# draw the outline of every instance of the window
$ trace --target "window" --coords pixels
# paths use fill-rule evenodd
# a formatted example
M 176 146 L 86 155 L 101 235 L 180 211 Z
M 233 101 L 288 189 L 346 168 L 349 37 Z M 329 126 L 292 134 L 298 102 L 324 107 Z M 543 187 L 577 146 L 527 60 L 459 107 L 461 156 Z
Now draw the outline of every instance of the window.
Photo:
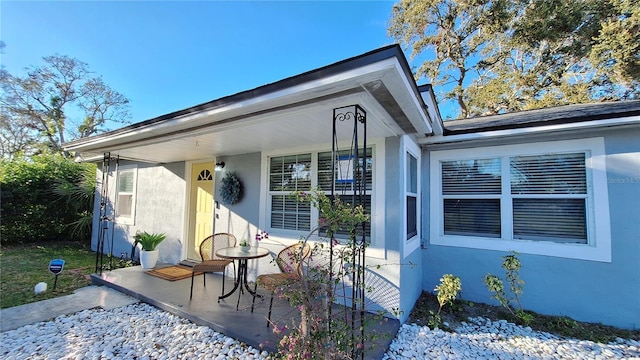
M 450 235 L 493 237 L 501 237 L 500 201 L 501 193 L 501 165 L 499 157 L 489 159 L 481 159 L 445 161 L 441 162 L 442 192 L 444 215 L 444 235 Z
M 587 197 L 585 152 L 565 154 L 530 156 L 520 156 L 510 158 L 510 191 L 512 203 L 513 223 L 513 234 L 515 239 L 550 241 L 587 244 L 586 221 L 586 209 Z
M 406 152 L 406 219 L 406 239 L 410 239 L 418 234 L 417 228 L 418 198 L 418 186 L 417 159 L 410 152 Z
M 130 167 L 121 167 L 118 172 L 117 185 L 117 194 L 115 208 L 117 213 L 115 213 L 117 222 L 124 224 L 133 224 L 135 216 L 135 198 L 137 169 Z
M 604 156 L 604 146 L 602 138 L 535 144 L 535 149 L 545 149 L 547 153 L 539 153 L 521 145 L 503 146 L 469 150 L 433 151 L 431 159 L 431 169 L 434 180 L 431 185 L 431 205 L 436 218 L 431 221 L 432 244 L 503 250 L 513 250 L 548 255 L 610 261 L 610 242 L 608 204 L 605 169 L 598 159 Z
M 309 203 L 300 203 L 294 198 L 290 196 L 291 192 L 309 190 L 315 186 L 330 196 L 332 187 L 335 187 L 335 193 L 343 202 L 354 203 L 355 190 L 355 180 L 348 173 L 347 169 L 353 169 L 353 158 L 346 152 L 340 152 L 335 164 L 336 170 L 342 170 L 333 183 L 332 178 L 332 151 L 326 151 L 291 155 L 270 157 L 268 160 L 269 164 L 268 187 L 268 201 L 270 208 L 269 224 L 271 230 L 285 230 L 296 231 L 304 233 L 309 231 L 317 225 L 318 214 L 316 209 L 311 207 Z M 368 147 L 364 163 L 360 160 L 365 170 L 364 176 L 366 185 L 366 192 L 364 202 L 364 206 L 367 212 L 371 214 L 371 194 L 373 183 L 373 164 L 372 149 Z M 365 229 L 367 236 L 371 233 L 370 224 L 367 224 Z M 343 231 L 336 235 L 347 235 Z
M 404 163 L 404 186 L 402 194 L 404 198 L 404 222 L 403 233 L 399 234 L 404 240 L 403 251 L 404 257 L 408 256 L 416 250 L 420 248 L 422 239 L 420 228 L 421 224 L 420 220 L 421 214 L 421 203 L 419 195 L 421 191 L 420 180 L 420 167 L 421 151 L 417 144 L 408 136 L 403 136 L 401 140 L 402 143 L 400 155 L 401 159 Z
M 289 196 L 291 192 L 309 190 L 311 186 L 311 154 L 301 154 L 299 155 L 293 155 L 276 157 L 270 158 L 269 186 L 269 190 L 271 201 L 271 220 L 270 227 L 273 229 L 279 229 L 305 231 L 310 231 L 311 227 L 311 213 L 310 204 L 299 203 L 295 198 Z

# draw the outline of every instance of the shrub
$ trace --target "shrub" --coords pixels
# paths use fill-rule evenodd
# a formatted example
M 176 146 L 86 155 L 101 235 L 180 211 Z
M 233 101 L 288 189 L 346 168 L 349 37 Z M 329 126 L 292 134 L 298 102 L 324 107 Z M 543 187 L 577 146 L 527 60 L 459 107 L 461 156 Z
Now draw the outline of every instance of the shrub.
M 78 225 L 82 218 L 91 216 L 95 183 L 95 164 L 80 164 L 58 155 L 40 155 L 35 157 L 10 160 L 0 160 L 0 211 L 2 215 L 1 231 L 3 244 L 39 242 L 54 240 L 87 240 L 90 232 L 85 219 L 83 231 L 76 227 L 74 232 L 74 224 Z M 79 187 L 89 194 L 83 202 L 78 199 Z M 58 190 L 67 190 L 66 195 Z
M 519 320 L 525 325 L 529 325 L 534 319 L 534 315 L 525 311 L 522 307 L 519 297 L 523 294 L 522 286 L 525 282 L 519 278 L 519 271 L 521 267 L 521 263 L 518 257 L 518 253 L 514 252 L 512 254 L 503 256 L 502 268 L 505 270 L 506 279 L 509 285 L 510 297 L 505 290 L 503 282 L 500 278 L 492 274 L 487 274 L 483 280 L 489 291 L 493 294 L 491 297 L 499 301 L 501 305 L 507 309 L 515 318 Z M 512 304 L 517 304 L 517 308 Z
M 439 308 L 436 314 L 430 310 L 430 318 L 428 324 L 431 328 L 437 328 L 442 326 L 442 319 L 440 314 L 442 309 L 445 305 L 453 305 L 456 298 L 461 288 L 461 279 L 451 274 L 446 274 L 440 279 L 440 283 L 434 290 L 436 291 L 439 304 Z

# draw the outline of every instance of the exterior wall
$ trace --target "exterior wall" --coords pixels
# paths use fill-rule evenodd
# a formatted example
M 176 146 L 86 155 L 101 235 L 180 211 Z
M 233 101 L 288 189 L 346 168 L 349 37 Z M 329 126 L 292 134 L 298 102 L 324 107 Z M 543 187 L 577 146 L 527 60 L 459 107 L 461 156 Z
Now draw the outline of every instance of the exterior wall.
M 385 195 L 386 225 L 385 229 L 386 263 L 378 272 L 394 285 L 398 299 L 392 308 L 398 309 L 397 315 L 401 322 L 406 321 L 422 291 L 421 283 L 422 279 L 421 266 L 422 261 L 420 249 L 407 254 L 405 248 L 405 226 L 404 189 L 406 180 L 404 171 L 405 151 L 399 138 L 391 137 L 386 139 L 385 143 L 387 171 L 385 171 Z
M 184 199 L 186 187 L 184 169 L 184 163 L 180 162 L 161 165 L 120 161 L 120 167 L 136 164 L 137 168 L 135 218 L 133 224 L 125 224 L 114 221 L 113 250 L 111 246 L 111 235 L 109 231 L 105 235 L 104 250 L 105 254 L 110 252 L 117 257 L 130 255 L 136 231 L 141 231 L 166 233 L 167 237 L 158 247 L 159 253 L 158 263 L 170 263 L 174 264 L 180 261 L 183 238 Z M 100 193 L 102 174 L 99 168 L 98 173 L 98 184 L 96 194 L 92 239 L 92 250 L 97 250 L 99 225 L 98 220 L 100 212 Z M 116 178 L 114 162 L 112 165 L 112 173 L 109 177 L 109 199 L 107 207 L 111 216 L 116 192 Z
M 604 136 L 605 142 L 612 247 L 611 262 L 591 261 L 521 253 L 519 257 L 523 265 L 519 275 L 524 281 L 522 303 L 524 308 L 543 314 L 568 316 L 577 320 L 599 323 L 634 329 L 640 328 L 640 244 L 640 169 L 640 129 L 636 127 L 616 130 L 599 130 L 597 134 L 591 133 L 555 136 L 553 140 Z M 462 279 L 462 298 L 473 301 L 499 305 L 495 300 L 490 299 L 490 294 L 481 280 L 488 272 L 504 278 L 504 272 L 500 265 L 505 252 L 447 246 L 429 245 L 423 252 L 423 289 L 432 292 L 442 274 L 451 273 Z M 428 235 L 431 215 L 426 210 L 423 214 L 423 232 Z M 423 161 L 429 163 L 429 150 L 423 152 Z M 428 177 L 428 167 L 423 167 L 423 180 Z M 428 181 L 422 181 L 423 188 L 428 190 Z
M 258 226 L 259 218 L 259 209 L 258 200 L 260 196 L 260 186 L 261 162 L 260 153 L 254 153 L 235 156 L 229 156 L 217 158 L 216 162 L 225 161 L 225 168 L 220 172 L 216 172 L 214 194 L 214 198 L 216 202 L 216 219 L 214 227 L 214 232 L 228 232 L 234 234 L 239 242 L 244 238 L 248 240 L 253 240 Z M 240 179 L 242 185 L 241 200 L 235 204 L 231 205 L 224 204 L 220 195 L 220 191 L 222 180 L 227 172 L 235 172 L 236 176 Z
M 259 210 L 261 167 L 261 153 L 253 153 L 232 156 L 218 157 L 215 162 L 225 161 L 225 169 L 215 174 L 214 198 L 216 202 L 214 232 L 227 232 L 233 234 L 239 243 L 243 238 L 255 244 L 255 234 L 260 230 L 259 221 L 260 208 Z M 241 200 L 235 204 L 231 205 L 223 203 L 220 194 L 221 180 L 228 171 L 233 171 L 239 179 L 242 185 Z M 259 274 L 279 271 L 271 262 L 272 256 L 262 258 L 248 262 L 248 275 L 249 281 L 253 281 Z M 270 248 L 273 257 L 283 246 L 269 240 L 264 240 L 258 246 Z

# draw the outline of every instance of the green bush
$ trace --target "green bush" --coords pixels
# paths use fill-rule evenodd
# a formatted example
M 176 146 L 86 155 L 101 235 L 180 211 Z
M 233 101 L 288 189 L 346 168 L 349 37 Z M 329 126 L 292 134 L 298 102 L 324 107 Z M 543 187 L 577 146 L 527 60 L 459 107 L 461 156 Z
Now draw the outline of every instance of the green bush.
M 2 244 L 31 243 L 54 240 L 88 241 L 90 234 L 90 228 L 79 229 L 77 225 L 89 216 L 93 209 L 93 194 L 95 187 L 95 164 L 79 164 L 70 159 L 66 159 L 58 155 L 40 155 L 35 157 L 10 160 L 0 160 L 0 215 L 2 219 L 0 226 Z

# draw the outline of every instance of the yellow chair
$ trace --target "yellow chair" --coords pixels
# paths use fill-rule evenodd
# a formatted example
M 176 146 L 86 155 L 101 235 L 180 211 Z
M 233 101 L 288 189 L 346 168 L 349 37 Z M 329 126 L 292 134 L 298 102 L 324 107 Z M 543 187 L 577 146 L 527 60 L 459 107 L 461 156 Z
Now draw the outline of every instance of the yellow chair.
M 271 292 L 271 296 L 268 316 L 267 327 L 269 327 L 274 297 L 276 290 L 280 287 L 297 282 L 301 279 L 302 273 L 302 262 L 310 253 L 310 248 L 309 244 L 305 244 L 304 249 L 302 243 L 292 245 L 288 246 L 279 252 L 275 260 L 281 272 L 281 273 L 259 275 L 256 280 L 255 287 L 256 291 L 258 284 Z M 253 312 L 255 303 L 255 295 L 253 296 L 251 312 Z
M 234 235 L 227 233 L 216 233 L 218 234 L 211 235 L 202 241 L 199 248 L 199 252 L 203 262 L 194 265 L 192 269 L 191 284 L 190 299 L 192 299 L 194 278 L 195 273 L 199 272 L 203 272 L 203 283 L 206 288 L 206 273 L 220 272 L 223 273 L 222 286 L 222 294 L 224 294 L 224 273 L 227 265 L 233 263 L 234 267 L 234 280 L 235 278 L 235 264 L 232 260 L 219 258 L 215 254 L 216 251 L 222 248 L 229 247 L 234 247 L 236 243 L 236 239 Z

